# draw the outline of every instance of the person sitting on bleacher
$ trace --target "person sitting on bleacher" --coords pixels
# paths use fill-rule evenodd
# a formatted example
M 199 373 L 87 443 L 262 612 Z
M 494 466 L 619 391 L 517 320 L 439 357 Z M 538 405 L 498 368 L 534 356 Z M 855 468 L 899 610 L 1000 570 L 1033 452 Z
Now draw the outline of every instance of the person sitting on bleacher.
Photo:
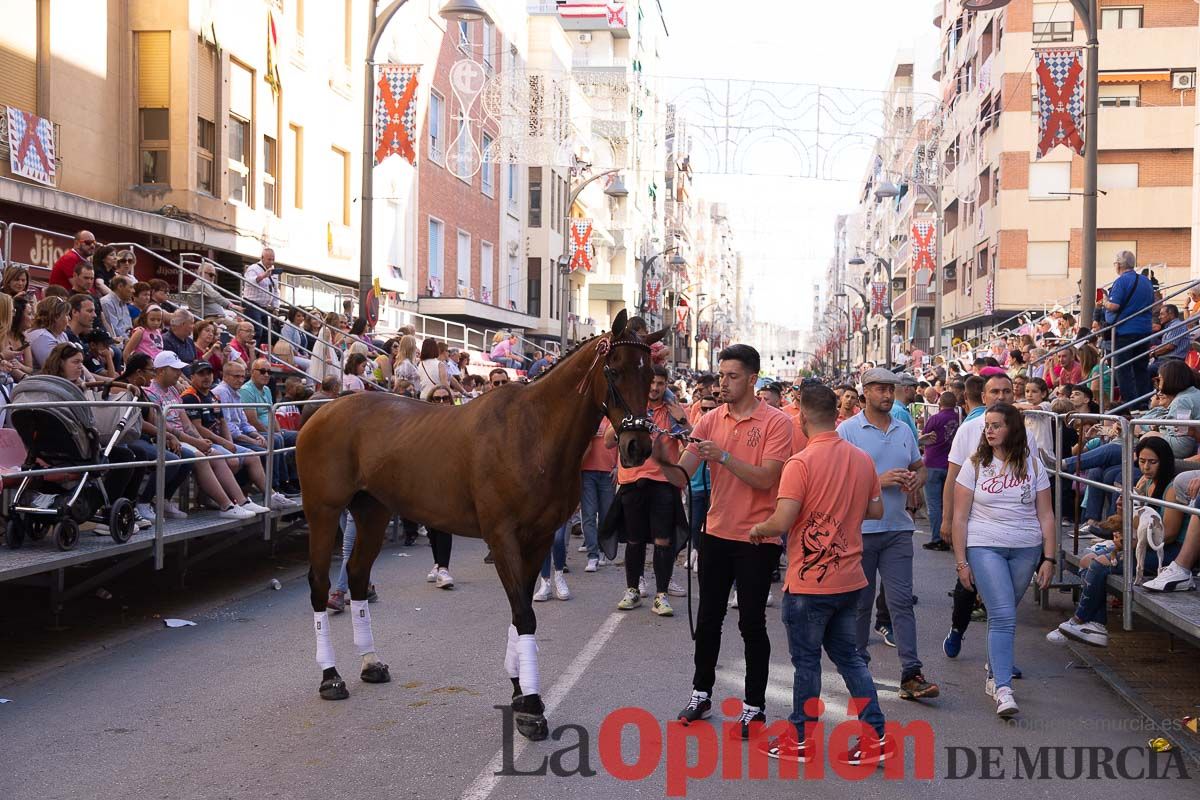
M 114 340 L 122 349 L 127 341 L 133 325 L 128 306 L 132 300 L 134 281 L 130 277 L 118 274 L 113 276 L 109 294 L 100 300 L 100 311 L 107 329 Z
M 193 332 L 195 321 L 190 311 L 184 308 L 179 308 L 170 315 L 170 328 L 163 335 L 163 349 L 173 352 L 185 363 L 190 365 L 197 360 L 200 356 L 193 340 Z M 184 370 L 184 376 L 190 377 L 191 366 Z
M 256 359 L 250 366 L 249 379 L 242 384 L 239 391 L 241 402 L 261 404 L 266 407 L 248 409 L 246 416 L 248 421 L 260 435 L 266 436 L 269 432 L 270 407 L 274 402 L 269 382 L 271 378 L 269 362 L 265 359 Z M 274 446 L 277 450 L 286 447 L 294 449 L 276 462 L 276 487 L 286 492 L 289 488 L 298 488 L 298 476 L 295 465 L 294 448 L 297 437 L 296 431 L 282 430 L 274 433 Z
M 165 280 L 159 279 L 152 279 L 149 283 L 151 290 L 151 303 L 158 305 L 168 314 L 172 314 L 179 307 L 170 300 L 170 286 Z
M 130 337 L 125 345 L 123 355 L 126 360 L 134 353 L 142 352 L 154 359 L 163 351 L 163 329 L 165 313 L 161 307 L 155 304 L 151 304 L 136 318 Z
M 32 323 L 33 305 L 25 296 L 15 297 L 0 292 L 0 352 L 0 359 L 14 384 L 32 372 L 32 355 L 24 334 Z
M 225 321 L 235 321 L 240 307 L 224 297 L 216 287 L 217 275 L 215 266 L 206 263 L 199 267 L 197 279 L 191 284 L 185 293 L 190 309 L 199 320 L 213 318 Z
M 66 332 L 69 322 L 69 303 L 64 299 L 54 296 L 44 298 L 38 303 L 34 321 L 34 328 L 26 333 L 33 359 L 33 366 L 40 370 L 54 347 L 70 341 Z
M 248 367 L 256 359 L 255 332 L 254 326 L 250 321 L 243 320 L 236 325 L 233 338 L 229 344 L 230 352 L 232 357 L 241 361 Z

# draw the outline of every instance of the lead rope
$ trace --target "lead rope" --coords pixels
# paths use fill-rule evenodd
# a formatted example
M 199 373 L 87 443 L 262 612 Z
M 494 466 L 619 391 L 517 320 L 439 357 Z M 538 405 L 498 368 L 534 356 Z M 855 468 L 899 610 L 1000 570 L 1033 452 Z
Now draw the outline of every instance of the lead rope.
M 685 572 L 687 576 L 687 601 L 688 621 L 691 640 L 696 641 L 696 631 L 693 613 L 692 592 L 692 573 L 697 572 L 696 578 L 698 582 L 698 569 L 692 570 L 692 553 L 693 547 L 689 524 L 689 534 L 687 539 L 686 552 Z M 682 467 L 677 464 L 662 464 L 662 466 L 675 469 L 683 474 L 688 503 L 687 507 L 689 523 L 693 507 L 692 502 L 693 498 L 690 477 Z M 672 433 L 651 422 L 653 432 L 686 442 L 692 441 L 692 437 L 682 433 Z M 701 521 L 699 534 L 701 538 L 706 534 L 706 512 Z M 700 469 L 707 469 L 707 464 L 702 462 Z

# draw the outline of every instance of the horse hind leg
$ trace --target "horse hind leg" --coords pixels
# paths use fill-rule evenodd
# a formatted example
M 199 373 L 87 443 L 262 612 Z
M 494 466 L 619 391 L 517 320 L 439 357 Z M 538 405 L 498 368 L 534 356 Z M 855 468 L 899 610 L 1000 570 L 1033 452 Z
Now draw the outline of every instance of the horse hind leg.
M 381 549 L 387 526 L 391 517 L 390 511 L 381 503 L 369 495 L 360 492 L 351 503 L 350 511 L 357 529 L 357 534 L 347 569 L 354 642 L 362 661 L 360 679 L 368 683 L 386 683 L 391 680 L 387 664 L 381 662 L 376 652 L 367 598 L 369 591 L 371 569 Z
M 322 679 L 319 689 L 320 697 L 327 700 L 340 700 L 349 697 L 349 692 L 335 665 L 336 660 L 332 643 L 329 615 L 326 606 L 330 587 L 329 570 L 338 527 L 339 513 L 336 509 L 322 508 L 305 508 L 310 533 L 309 544 L 310 569 L 308 575 L 311 602 L 314 615 L 314 631 L 316 642 L 316 660 L 322 671 Z

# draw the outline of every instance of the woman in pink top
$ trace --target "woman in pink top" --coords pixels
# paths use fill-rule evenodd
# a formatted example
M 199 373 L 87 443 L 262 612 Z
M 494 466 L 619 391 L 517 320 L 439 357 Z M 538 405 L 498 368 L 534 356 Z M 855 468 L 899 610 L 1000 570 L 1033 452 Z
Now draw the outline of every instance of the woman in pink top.
M 163 349 L 163 336 L 162 332 L 164 313 L 160 306 L 152 304 L 135 320 L 129 339 L 124 348 L 124 357 L 126 361 L 134 352 L 141 352 L 146 354 L 153 360 Z

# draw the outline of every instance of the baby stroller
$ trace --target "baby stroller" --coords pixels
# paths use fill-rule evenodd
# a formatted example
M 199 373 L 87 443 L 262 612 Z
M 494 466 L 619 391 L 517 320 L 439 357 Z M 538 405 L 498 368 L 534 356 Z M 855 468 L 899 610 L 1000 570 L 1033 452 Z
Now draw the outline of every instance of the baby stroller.
M 102 514 L 107 521 L 110 535 L 118 543 L 127 542 L 135 531 L 134 509 L 130 499 L 122 497 L 110 503 L 103 479 L 106 472 L 87 469 L 93 466 L 106 463 L 113 447 L 122 439 L 135 415 L 141 415 L 137 407 L 100 408 L 94 415 L 92 407 L 78 406 L 59 407 L 57 403 L 88 400 L 78 387 L 69 381 L 53 375 L 30 375 L 15 386 L 9 408 L 11 422 L 28 451 L 23 470 L 79 466 L 80 472 L 22 478 L 10 503 L 6 537 L 9 548 L 18 548 L 26 537 L 38 541 L 51 532 L 58 548 L 65 551 L 75 547 L 79 538 L 79 525 Z M 106 432 L 106 443 L 101 450 L 101 438 Z

